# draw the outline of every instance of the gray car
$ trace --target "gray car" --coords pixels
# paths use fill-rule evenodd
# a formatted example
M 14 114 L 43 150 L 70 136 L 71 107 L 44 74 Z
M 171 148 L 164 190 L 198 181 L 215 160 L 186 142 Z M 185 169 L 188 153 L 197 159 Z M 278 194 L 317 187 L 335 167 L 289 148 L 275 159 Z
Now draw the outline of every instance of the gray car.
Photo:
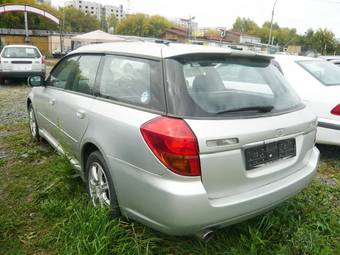
M 46 81 L 39 76 L 30 76 L 29 83 L 33 88 L 27 100 L 31 133 L 36 140 L 41 136 L 60 152 L 65 153 L 86 182 L 88 192 L 94 206 L 111 207 L 114 216 L 121 214 L 165 233 L 177 235 L 200 233 L 207 237 L 211 230 L 239 222 L 269 210 L 299 192 L 309 183 L 316 171 L 320 151 L 315 148 L 316 118 L 304 105 L 286 82 L 280 72 L 271 63 L 271 57 L 219 48 L 170 43 L 136 42 L 87 45 L 67 55 L 52 70 Z

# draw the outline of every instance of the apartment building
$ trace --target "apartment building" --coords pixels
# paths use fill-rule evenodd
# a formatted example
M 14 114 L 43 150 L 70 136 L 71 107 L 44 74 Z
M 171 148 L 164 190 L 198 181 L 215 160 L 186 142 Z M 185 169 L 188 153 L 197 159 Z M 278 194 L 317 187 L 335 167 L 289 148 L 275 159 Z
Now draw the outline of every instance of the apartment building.
M 123 10 L 123 5 L 116 6 L 108 5 L 102 5 L 98 3 L 94 2 L 87 1 L 81 0 L 73 0 L 69 1 L 65 1 L 65 7 L 73 7 L 82 11 L 87 14 L 93 15 L 97 17 L 98 21 L 99 20 L 103 17 L 108 18 L 112 16 L 113 14 L 119 20 L 121 20 L 125 15 L 124 8 Z

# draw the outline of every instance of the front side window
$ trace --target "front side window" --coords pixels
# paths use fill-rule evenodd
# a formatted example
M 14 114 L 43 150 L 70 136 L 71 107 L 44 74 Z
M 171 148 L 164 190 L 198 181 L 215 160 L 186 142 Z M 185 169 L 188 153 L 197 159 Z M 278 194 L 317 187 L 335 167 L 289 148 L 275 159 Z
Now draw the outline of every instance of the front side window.
M 100 85 L 99 94 L 103 97 L 130 104 L 160 111 L 164 111 L 164 94 L 162 85 L 161 66 L 160 62 L 151 60 L 137 58 L 108 55 L 105 58 L 100 79 Z
M 77 62 L 74 66 L 74 70 L 72 75 L 72 79 L 73 79 L 70 84 L 69 89 L 77 92 L 88 94 L 92 94 L 95 83 L 95 80 L 97 72 L 98 67 L 100 62 L 101 56 L 95 55 L 84 55 L 79 58 Z
M 233 57 L 227 57 L 220 55 L 205 56 L 199 55 L 190 55 L 166 60 L 167 73 L 167 81 L 169 85 L 167 100 L 169 98 L 169 108 L 172 114 L 189 117 L 252 116 L 258 114 L 274 114 L 286 111 L 302 105 L 299 98 L 287 83 L 280 72 L 270 62 L 270 60 L 259 58 Z
M 2 52 L 2 57 L 5 58 L 40 58 L 41 56 L 37 49 L 30 47 L 7 47 L 6 49 L 5 47 L 3 54 Z
M 49 78 L 48 83 L 49 86 L 65 89 L 68 84 L 72 84 L 72 83 L 74 76 L 70 75 L 78 68 L 78 64 L 77 59 L 78 61 L 79 56 L 73 56 L 75 57 L 70 57 L 62 60 L 52 71 Z
M 340 85 L 340 68 L 335 65 L 326 61 L 320 60 L 306 60 L 302 61 L 297 61 L 298 64 L 318 80 L 324 85 L 327 86 L 331 86 Z

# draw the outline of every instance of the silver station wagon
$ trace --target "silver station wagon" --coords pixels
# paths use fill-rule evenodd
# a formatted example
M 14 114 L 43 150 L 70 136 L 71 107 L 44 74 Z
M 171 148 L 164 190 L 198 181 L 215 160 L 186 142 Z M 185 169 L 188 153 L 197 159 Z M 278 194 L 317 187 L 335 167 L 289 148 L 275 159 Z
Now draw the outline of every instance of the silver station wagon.
M 30 76 L 29 83 L 33 88 L 27 100 L 31 133 L 36 140 L 41 136 L 60 152 L 65 153 L 86 182 L 88 192 L 94 206 L 111 207 L 114 216 L 121 214 L 167 234 L 180 235 L 197 234 L 207 239 L 215 229 L 239 222 L 269 210 L 299 192 L 309 183 L 316 171 L 320 152 L 315 148 L 316 118 L 301 102 L 299 98 L 286 82 L 280 72 L 271 63 L 270 57 L 215 47 L 160 42 L 129 42 L 84 46 L 64 57 L 52 70 L 46 80 L 39 76 Z

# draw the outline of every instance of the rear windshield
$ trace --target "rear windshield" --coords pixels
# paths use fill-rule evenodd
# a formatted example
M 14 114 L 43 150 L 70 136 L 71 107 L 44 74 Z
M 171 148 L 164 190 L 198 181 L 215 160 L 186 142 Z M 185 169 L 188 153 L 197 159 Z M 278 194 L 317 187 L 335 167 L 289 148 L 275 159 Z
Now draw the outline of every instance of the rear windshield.
M 175 115 L 190 117 L 201 117 L 246 116 L 250 117 L 255 115 L 276 114 L 292 110 L 298 107 L 303 107 L 299 98 L 291 88 L 282 75 L 267 59 L 261 59 L 237 57 L 213 56 L 198 56 L 193 55 L 172 59 L 166 60 L 168 90 L 169 96 L 167 96 L 169 112 Z
M 320 60 L 306 60 L 302 61 L 298 61 L 296 62 L 317 79 L 323 84 L 326 86 L 329 86 L 340 85 L 340 68 L 332 63 L 326 61 Z
M 41 57 L 39 53 L 35 48 L 29 47 L 7 47 L 6 49 L 5 47 L 3 54 L 2 52 L 2 57 L 5 58 L 39 58 Z

